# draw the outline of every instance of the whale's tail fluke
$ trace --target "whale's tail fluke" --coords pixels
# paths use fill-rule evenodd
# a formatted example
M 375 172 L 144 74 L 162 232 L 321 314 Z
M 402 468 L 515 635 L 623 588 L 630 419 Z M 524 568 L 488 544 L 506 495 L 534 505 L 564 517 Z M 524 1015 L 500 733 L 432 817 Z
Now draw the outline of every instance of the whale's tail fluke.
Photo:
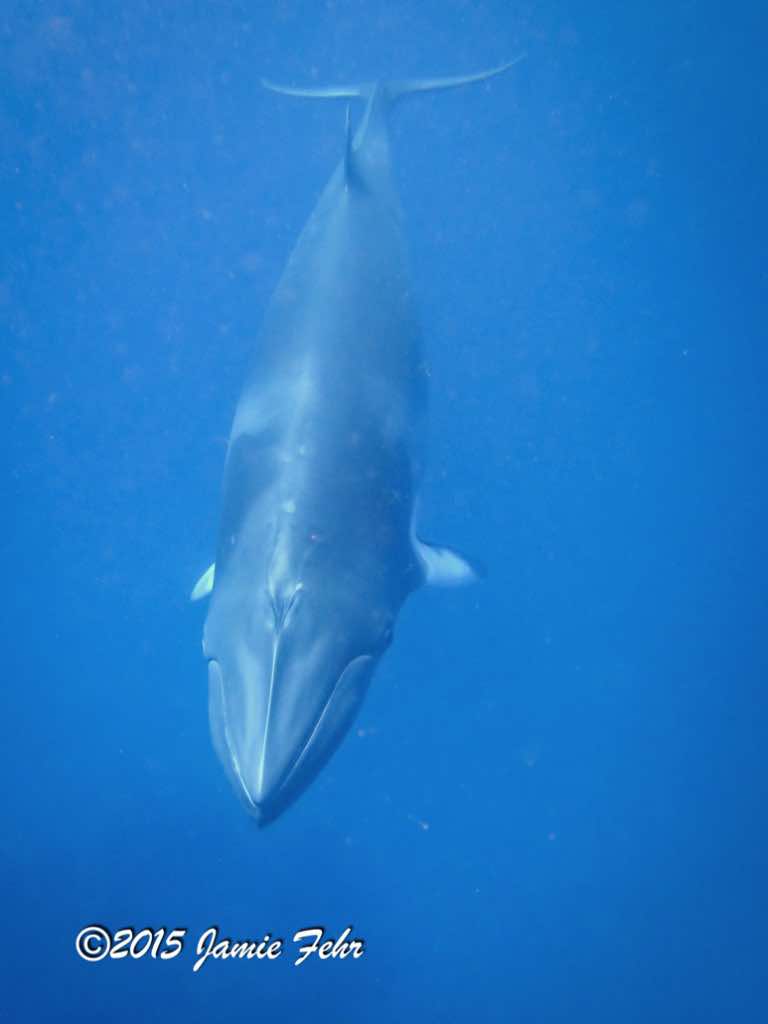
M 391 102 L 410 94 L 445 90 L 484 81 L 501 74 L 522 60 L 526 56 L 523 52 L 512 60 L 493 68 L 466 75 L 419 79 L 408 79 L 337 86 L 299 87 L 281 85 L 266 79 L 261 80 L 264 87 L 273 91 L 292 96 L 316 98 L 357 98 L 370 99 L 375 92 L 383 92 Z

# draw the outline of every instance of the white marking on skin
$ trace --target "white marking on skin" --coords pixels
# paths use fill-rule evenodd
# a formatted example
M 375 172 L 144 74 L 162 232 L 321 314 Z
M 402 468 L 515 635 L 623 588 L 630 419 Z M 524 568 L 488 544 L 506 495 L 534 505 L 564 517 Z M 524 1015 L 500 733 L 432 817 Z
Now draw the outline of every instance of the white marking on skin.
M 298 375 L 295 382 L 295 392 L 294 397 L 297 404 L 300 405 L 304 404 L 314 396 L 316 391 L 316 383 L 309 367 L 305 366 Z

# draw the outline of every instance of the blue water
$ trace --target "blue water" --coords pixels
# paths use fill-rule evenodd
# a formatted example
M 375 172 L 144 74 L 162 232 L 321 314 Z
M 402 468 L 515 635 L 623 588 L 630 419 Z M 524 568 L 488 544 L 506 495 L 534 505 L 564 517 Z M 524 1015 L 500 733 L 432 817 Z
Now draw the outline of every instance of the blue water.
M 401 2 L 93 4 L 7 1 L 0 12 L 0 157 L 2 229 L 0 389 L 5 456 L 2 544 L 4 667 L 1 863 L 3 922 L 1 1019 L 11 1021 L 622 1022 L 759 1022 L 767 1019 L 765 687 L 766 678 L 765 175 L 765 16 L 760 5 Z M 431 371 L 431 438 L 423 533 L 483 559 L 489 578 L 471 589 L 418 593 L 407 605 L 358 723 L 315 785 L 274 826 L 258 831 L 233 796 L 209 743 L 201 608 L 186 601 L 192 583 L 213 557 L 225 440 L 260 316 L 294 240 L 343 149 L 344 105 L 278 97 L 260 89 L 259 75 L 300 84 L 475 71 L 527 50 L 527 60 L 493 83 L 404 103 L 392 123 L 398 175 Z M 88 925 L 188 929 L 179 958 L 83 962 L 74 937 Z M 197 937 L 212 924 L 232 938 L 284 937 L 287 951 L 277 962 L 209 962 L 193 973 Z M 362 959 L 293 965 L 292 933 L 319 923 L 335 936 L 348 925 L 367 942 Z

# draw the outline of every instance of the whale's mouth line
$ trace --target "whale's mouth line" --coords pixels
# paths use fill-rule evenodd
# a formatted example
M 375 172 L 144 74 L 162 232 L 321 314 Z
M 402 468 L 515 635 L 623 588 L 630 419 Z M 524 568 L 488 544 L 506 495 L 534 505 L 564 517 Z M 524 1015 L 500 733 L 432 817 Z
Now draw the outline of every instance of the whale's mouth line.
M 373 656 L 368 654 L 355 656 L 351 659 L 339 675 L 308 737 L 289 769 L 280 785 L 278 792 L 288 786 L 293 776 L 299 768 L 300 763 L 322 725 L 324 719 L 342 682 L 352 666 L 362 662 L 372 660 Z
M 208 658 L 208 664 L 214 663 L 218 668 L 217 679 L 219 690 L 219 706 L 221 710 L 224 737 L 233 773 L 240 785 L 241 795 L 244 799 L 250 813 L 258 816 L 259 808 L 252 798 L 241 772 L 239 761 L 235 752 L 230 736 L 227 705 L 224 692 L 224 679 L 220 664 L 216 658 Z

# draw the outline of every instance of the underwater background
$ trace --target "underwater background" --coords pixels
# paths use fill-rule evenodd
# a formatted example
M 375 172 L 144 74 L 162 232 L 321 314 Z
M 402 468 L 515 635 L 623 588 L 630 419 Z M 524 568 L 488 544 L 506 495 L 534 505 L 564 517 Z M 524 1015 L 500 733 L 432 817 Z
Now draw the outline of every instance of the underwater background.
M 765 12 L 762 5 L 457 2 L 14 2 L 0 8 L 1 408 L 5 463 L 2 522 L 4 677 L 0 854 L 3 918 L 1 1019 L 16 1022 L 169 1020 L 755 1022 L 768 1019 L 766 696 L 766 139 Z M 525 53 L 526 60 L 487 84 L 403 102 L 392 119 L 394 154 L 432 383 L 429 458 L 421 518 L 424 534 L 482 559 L 488 578 L 469 589 L 419 591 L 408 603 L 357 723 L 317 782 L 274 824 L 260 831 L 235 799 L 209 741 L 201 608 L 187 594 L 214 554 L 226 436 L 262 314 L 297 235 L 343 151 L 345 104 L 275 96 L 260 87 L 260 76 L 297 85 L 470 73 Z M 75 953 L 75 935 L 88 925 L 187 929 L 183 956 L 87 963 Z M 212 924 L 233 939 L 285 938 L 280 961 L 210 961 L 194 973 L 196 938 Z M 348 925 L 367 943 L 363 958 L 293 965 L 292 933 L 317 923 L 335 937 Z

